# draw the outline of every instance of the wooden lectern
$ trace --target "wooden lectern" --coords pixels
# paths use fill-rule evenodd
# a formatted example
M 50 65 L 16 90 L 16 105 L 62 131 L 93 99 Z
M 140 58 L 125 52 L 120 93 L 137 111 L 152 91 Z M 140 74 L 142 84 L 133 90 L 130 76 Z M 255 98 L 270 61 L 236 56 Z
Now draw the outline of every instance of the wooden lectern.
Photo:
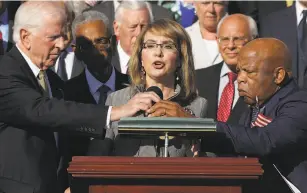
M 243 186 L 255 183 L 263 173 L 261 166 L 256 158 L 158 158 L 126 157 L 74 157 L 68 169 L 72 179 L 71 192 L 75 193 L 165 193 L 241 193 Z

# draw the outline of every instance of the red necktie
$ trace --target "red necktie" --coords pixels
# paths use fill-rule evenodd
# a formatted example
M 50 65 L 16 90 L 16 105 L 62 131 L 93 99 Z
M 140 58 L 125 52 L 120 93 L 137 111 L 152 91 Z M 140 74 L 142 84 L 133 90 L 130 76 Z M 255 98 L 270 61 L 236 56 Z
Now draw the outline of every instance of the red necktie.
M 225 122 L 227 121 L 231 111 L 234 97 L 234 81 L 236 80 L 237 76 L 235 73 L 231 72 L 230 72 L 226 75 L 228 75 L 229 81 L 225 88 L 224 89 L 221 96 L 219 106 L 218 105 L 217 120 L 220 121 Z

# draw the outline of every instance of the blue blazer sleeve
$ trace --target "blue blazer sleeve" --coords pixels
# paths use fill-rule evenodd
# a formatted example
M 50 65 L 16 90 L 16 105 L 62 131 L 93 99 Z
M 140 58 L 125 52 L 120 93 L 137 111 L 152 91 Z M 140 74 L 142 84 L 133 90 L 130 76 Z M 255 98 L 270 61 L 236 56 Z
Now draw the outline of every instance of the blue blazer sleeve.
M 211 149 L 218 152 L 233 151 L 240 154 L 254 155 L 259 156 L 264 156 L 272 154 L 277 154 L 282 152 L 295 151 L 296 148 L 305 146 L 307 139 L 307 102 L 302 100 L 295 99 L 293 96 L 291 100 L 279 105 L 275 112 L 276 116 L 271 123 L 264 127 L 256 127 L 252 128 L 244 126 L 232 125 L 220 122 L 217 125 L 217 131 L 218 133 L 214 140 L 208 139 L 204 138 L 202 148 L 206 149 L 206 146 Z M 303 95 L 297 98 L 306 97 L 306 95 Z

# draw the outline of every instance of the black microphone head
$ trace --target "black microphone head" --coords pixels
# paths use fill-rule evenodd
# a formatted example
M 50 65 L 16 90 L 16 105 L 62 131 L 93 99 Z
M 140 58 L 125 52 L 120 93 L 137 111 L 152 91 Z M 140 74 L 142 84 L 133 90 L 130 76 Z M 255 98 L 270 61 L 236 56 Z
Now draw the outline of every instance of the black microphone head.
M 149 87 L 146 91 L 146 92 L 150 92 L 151 91 L 157 94 L 160 98 L 161 99 L 163 100 L 163 94 L 160 88 L 156 86 L 153 86 Z

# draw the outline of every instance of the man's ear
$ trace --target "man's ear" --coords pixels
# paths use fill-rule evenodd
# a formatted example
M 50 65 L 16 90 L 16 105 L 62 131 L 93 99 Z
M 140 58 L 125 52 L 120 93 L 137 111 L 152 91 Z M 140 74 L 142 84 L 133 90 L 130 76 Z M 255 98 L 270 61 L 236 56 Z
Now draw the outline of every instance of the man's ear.
M 20 36 L 20 40 L 22 45 L 28 50 L 31 48 L 31 36 L 30 38 L 31 33 L 27 30 L 25 29 L 21 29 L 19 34 Z
M 285 81 L 286 75 L 287 73 L 285 69 L 281 67 L 276 67 L 278 68 L 275 68 L 274 72 L 274 76 L 275 80 L 274 81 L 276 85 L 280 85 Z
M 113 28 L 115 36 L 119 37 L 119 25 L 120 25 L 118 21 L 117 23 L 116 19 L 113 23 Z

